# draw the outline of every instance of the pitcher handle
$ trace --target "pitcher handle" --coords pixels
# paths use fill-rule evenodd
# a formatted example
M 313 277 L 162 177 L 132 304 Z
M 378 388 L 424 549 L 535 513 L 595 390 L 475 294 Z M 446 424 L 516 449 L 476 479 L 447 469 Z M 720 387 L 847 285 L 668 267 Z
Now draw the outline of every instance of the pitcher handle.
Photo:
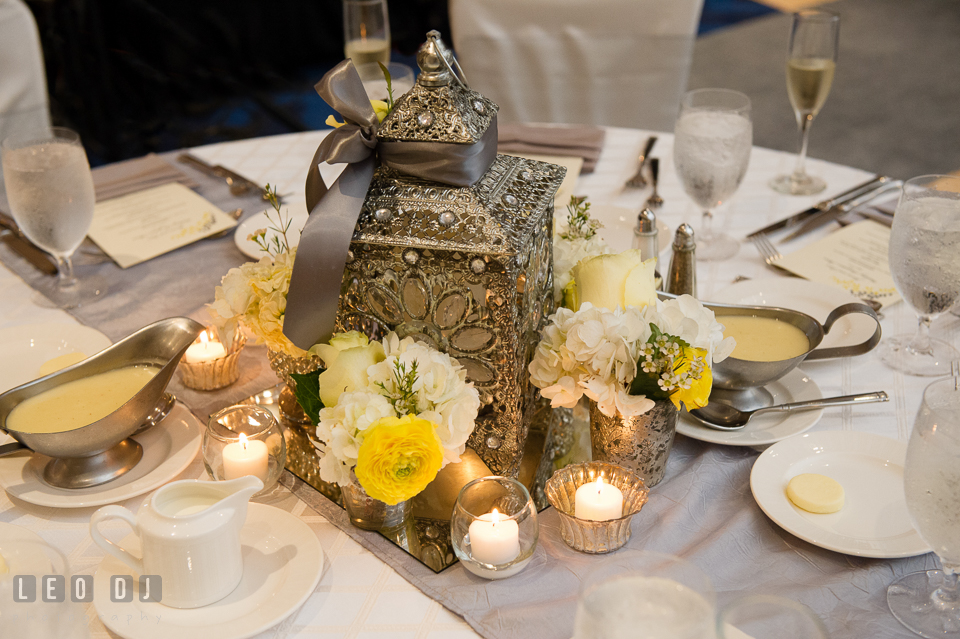
M 128 523 L 136 535 L 140 537 L 140 531 L 135 516 L 126 508 L 115 505 L 109 505 L 99 509 L 92 515 L 90 523 L 90 533 L 93 540 L 101 549 L 129 566 L 139 574 L 143 575 L 142 559 L 136 557 L 127 550 L 103 537 L 99 529 L 99 523 L 111 519 L 119 519 Z
M 876 329 L 871 337 L 862 343 L 855 345 L 816 349 L 807 354 L 805 361 L 860 355 L 870 351 L 878 344 L 881 338 L 881 328 L 880 321 L 875 311 L 869 305 L 858 303 L 848 303 L 835 308 L 828 316 L 823 324 L 824 334 L 828 333 L 833 325 L 839 318 L 852 313 L 860 313 L 870 316 L 876 323 Z

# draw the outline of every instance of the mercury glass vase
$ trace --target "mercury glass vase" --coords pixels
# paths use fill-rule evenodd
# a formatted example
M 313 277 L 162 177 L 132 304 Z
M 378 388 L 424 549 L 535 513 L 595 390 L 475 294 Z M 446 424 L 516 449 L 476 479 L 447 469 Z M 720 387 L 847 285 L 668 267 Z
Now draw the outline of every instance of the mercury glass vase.
M 400 528 L 412 513 L 409 500 L 402 501 L 393 506 L 369 496 L 359 483 L 340 485 L 343 505 L 353 526 L 366 530 L 378 531 L 382 529 L 393 529 Z
M 678 417 L 678 412 L 671 400 L 657 400 L 652 409 L 641 415 L 626 417 L 619 414 L 612 417 L 602 414 L 595 401 L 590 401 L 590 423 L 592 452 L 593 460 L 617 464 L 631 470 L 639 476 L 647 487 L 653 487 L 661 481 L 675 436 Z
M 323 362 L 320 357 L 311 355 L 298 357 L 268 348 L 268 360 L 272 369 L 286 386 L 281 392 L 279 400 L 280 411 L 283 418 L 298 424 L 308 424 L 309 420 L 294 396 L 293 391 L 296 387 L 296 383 L 291 374 L 304 374 L 312 372 L 323 366 Z

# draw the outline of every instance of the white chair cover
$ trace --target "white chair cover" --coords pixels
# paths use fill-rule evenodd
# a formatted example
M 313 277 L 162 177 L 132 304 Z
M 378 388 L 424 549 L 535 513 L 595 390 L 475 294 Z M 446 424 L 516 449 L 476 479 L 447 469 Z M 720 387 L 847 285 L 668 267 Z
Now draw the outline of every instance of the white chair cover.
M 0 141 L 15 131 L 22 130 L 44 130 L 50 127 L 48 96 L 42 51 L 37 27 L 32 13 L 22 0 L 0 0 Z
M 471 87 L 499 104 L 501 122 L 552 122 L 606 125 L 672 131 L 681 94 L 685 89 L 703 0 L 449 0 L 453 46 Z

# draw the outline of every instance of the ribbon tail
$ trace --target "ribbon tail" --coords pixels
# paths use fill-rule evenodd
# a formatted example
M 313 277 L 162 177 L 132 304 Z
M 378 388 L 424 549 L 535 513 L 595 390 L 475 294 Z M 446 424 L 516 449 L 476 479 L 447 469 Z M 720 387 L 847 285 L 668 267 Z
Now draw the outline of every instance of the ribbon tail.
M 343 275 L 350 244 L 363 203 L 374 173 L 376 159 L 372 156 L 360 162 L 349 164 L 331 188 L 318 198 L 302 231 L 289 288 L 283 328 L 284 335 L 299 348 L 308 349 L 315 344 L 329 341 L 334 332 Z M 308 185 L 308 203 L 310 190 Z
M 312 212 L 322 197 L 326 194 L 328 190 L 319 170 L 319 164 L 322 160 L 324 155 L 324 149 L 322 145 L 317 148 L 309 168 L 305 186 L 306 210 Z

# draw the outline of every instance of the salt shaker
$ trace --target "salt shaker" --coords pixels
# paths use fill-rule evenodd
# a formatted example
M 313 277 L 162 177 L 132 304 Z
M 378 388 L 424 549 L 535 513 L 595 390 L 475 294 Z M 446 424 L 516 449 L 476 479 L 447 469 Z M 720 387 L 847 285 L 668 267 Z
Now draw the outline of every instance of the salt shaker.
M 689 224 L 683 223 L 677 229 L 672 247 L 673 251 L 671 258 L 665 287 L 667 292 L 676 295 L 688 294 L 696 297 L 696 246 L 693 229 Z
M 658 259 L 659 249 L 659 243 L 656 217 L 653 211 L 648 208 L 645 208 L 638 214 L 637 225 L 634 230 L 634 236 L 632 248 L 641 250 L 641 256 L 644 260 L 652 258 Z M 658 269 L 659 264 L 657 262 L 654 269 Z

